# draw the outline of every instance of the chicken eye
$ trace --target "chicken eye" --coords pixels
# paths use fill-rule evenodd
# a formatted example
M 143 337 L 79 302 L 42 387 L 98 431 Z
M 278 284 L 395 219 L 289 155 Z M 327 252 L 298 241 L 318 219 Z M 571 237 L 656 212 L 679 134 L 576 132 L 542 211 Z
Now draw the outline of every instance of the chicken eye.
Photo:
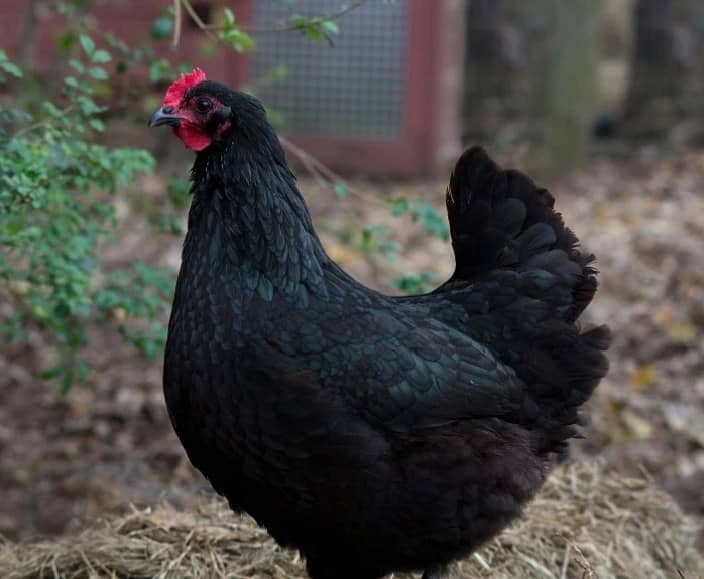
M 211 109 L 212 105 L 211 101 L 209 99 L 201 98 L 196 101 L 195 107 L 198 112 L 203 113 L 207 112 Z

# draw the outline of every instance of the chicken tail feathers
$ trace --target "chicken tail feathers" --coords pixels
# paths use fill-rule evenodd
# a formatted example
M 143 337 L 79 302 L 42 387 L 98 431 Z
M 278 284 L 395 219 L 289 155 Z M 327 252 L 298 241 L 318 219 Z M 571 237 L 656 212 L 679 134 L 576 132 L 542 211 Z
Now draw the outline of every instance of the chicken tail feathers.
M 461 156 L 454 169 L 446 195 L 446 201 L 453 247 L 456 260 L 456 269 L 450 281 L 470 281 L 488 271 L 505 268 L 542 269 L 558 275 L 568 281 L 572 288 L 573 302 L 566 321 L 575 321 L 591 301 L 597 289 L 596 272 L 593 266 L 594 256 L 580 251 L 578 238 L 564 223 L 560 214 L 554 210 L 554 198 L 546 189 L 538 187 L 531 179 L 516 170 L 501 170 L 480 146 L 469 149 Z
M 583 422 L 578 409 L 588 400 L 608 369 L 608 361 L 604 353 L 610 343 L 610 333 L 605 325 L 585 330 L 578 327 L 577 320 L 596 294 L 597 284 L 594 256 L 580 250 L 578 239 L 555 210 L 553 196 L 520 172 L 500 169 L 482 148 L 472 147 L 461 156 L 451 177 L 446 200 L 456 264 L 452 278 L 438 290 L 458 302 L 464 299 L 470 318 L 465 330 L 493 350 L 502 362 L 511 366 L 528 387 L 519 410 L 510 418 L 534 431 L 537 452 L 563 452 L 569 438 L 576 436 L 578 426 Z M 459 288 L 472 286 L 463 299 Z M 483 310 L 474 303 L 484 303 Z
M 529 427 L 535 434 L 535 450 L 539 453 L 556 452 L 565 453 L 569 438 L 579 438 L 578 427 L 587 424 L 586 418 L 579 413 L 580 407 L 589 400 L 593 392 L 608 371 L 608 360 L 604 353 L 610 345 L 611 337 L 608 327 L 602 325 L 582 331 L 576 327 L 568 328 L 558 322 L 553 329 L 546 325 L 531 347 L 532 351 L 524 358 L 518 369 L 522 378 L 531 385 L 530 395 L 525 397 L 517 421 Z

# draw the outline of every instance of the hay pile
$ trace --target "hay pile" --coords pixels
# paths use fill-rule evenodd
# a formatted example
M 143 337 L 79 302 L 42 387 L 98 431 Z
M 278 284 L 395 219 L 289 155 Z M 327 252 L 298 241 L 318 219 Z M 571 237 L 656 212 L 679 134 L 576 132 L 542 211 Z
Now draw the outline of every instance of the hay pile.
M 697 578 L 704 575 L 704 559 L 695 551 L 696 525 L 684 515 L 671 498 L 644 479 L 620 479 L 609 477 L 594 465 L 560 468 L 552 475 L 543 492 L 531 505 L 524 519 L 457 567 L 456 576 L 500 579 L 529 578 L 602 578 L 621 577 L 631 579 Z M 77 536 L 36 543 L 0 545 L 0 578 L 15 579 L 34 577 L 89 578 L 157 577 L 162 578 L 306 578 L 303 563 L 295 553 L 277 548 L 265 533 L 248 519 L 234 517 L 223 503 L 210 501 L 193 514 L 178 512 L 166 506 L 151 510 L 135 510 L 95 525 Z

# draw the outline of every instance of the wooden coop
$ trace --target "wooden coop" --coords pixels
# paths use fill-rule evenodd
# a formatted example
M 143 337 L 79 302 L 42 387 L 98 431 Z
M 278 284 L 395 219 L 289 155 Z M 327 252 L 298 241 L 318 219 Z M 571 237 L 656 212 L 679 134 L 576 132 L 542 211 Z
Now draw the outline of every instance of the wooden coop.
M 375 0 L 348 14 L 340 21 L 341 31 L 334 39 L 334 46 L 313 43 L 300 34 L 260 34 L 257 38 L 258 47 L 248 64 L 248 77 L 257 92 L 280 118 L 280 126 L 295 142 L 327 164 L 343 171 L 406 174 L 428 173 L 456 154 L 459 146 L 459 108 L 463 30 L 461 26 L 464 2 L 413 0 Z M 251 14 L 255 27 L 285 19 L 285 10 L 280 2 L 252 2 Z M 296 8 L 314 14 L 330 11 L 330 0 L 306 0 L 297 2 Z
M 278 129 L 297 145 L 333 169 L 347 173 L 421 175 L 447 164 L 458 153 L 463 44 L 464 1 L 460 0 L 370 0 L 339 18 L 340 33 L 329 42 L 314 42 L 297 31 L 253 33 L 257 49 L 243 58 L 224 46 L 206 57 L 201 49 L 208 37 L 185 15 L 181 43 L 174 53 L 164 40 L 162 54 L 175 62 L 188 62 L 202 67 L 210 78 L 253 91 L 265 102 Z M 39 71 L 50 70 L 55 59 L 55 33 L 60 21 L 38 2 L 0 2 L 0 32 L 12 48 L 21 43 L 31 6 L 37 20 L 33 34 L 39 39 L 32 60 Z M 101 27 L 134 44 L 149 41 L 151 23 L 165 10 L 166 1 L 114 0 L 99 4 L 94 12 Z M 238 22 L 255 30 L 286 22 L 292 11 L 280 0 L 199 0 L 191 3 L 207 23 L 218 23 L 224 6 L 232 7 Z M 322 15 L 338 11 L 346 3 L 328 0 L 297 0 L 294 11 L 307 15 Z

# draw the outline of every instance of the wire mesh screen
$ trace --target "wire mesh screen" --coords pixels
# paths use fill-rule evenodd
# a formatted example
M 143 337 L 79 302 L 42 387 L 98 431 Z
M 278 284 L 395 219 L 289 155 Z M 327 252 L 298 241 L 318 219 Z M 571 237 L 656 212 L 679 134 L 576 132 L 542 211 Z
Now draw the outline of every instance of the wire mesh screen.
M 374 0 L 346 14 L 339 20 L 340 32 L 332 38 L 334 46 L 323 40 L 316 43 L 298 31 L 262 33 L 257 35 L 257 48 L 253 57 L 254 88 L 273 113 L 271 119 L 283 129 L 299 133 L 350 137 L 387 138 L 401 135 L 403 131 L 407 45 L 407 0 Z M 292 13 L 281 0 L 258 0 L 255 4 L 254 14 L 255 26 L 262 27 L 287 21 Z M 344 3 L 327 0 L 296 0 L 293 11 L 306 15 L 324 15 L 339 9 Z

